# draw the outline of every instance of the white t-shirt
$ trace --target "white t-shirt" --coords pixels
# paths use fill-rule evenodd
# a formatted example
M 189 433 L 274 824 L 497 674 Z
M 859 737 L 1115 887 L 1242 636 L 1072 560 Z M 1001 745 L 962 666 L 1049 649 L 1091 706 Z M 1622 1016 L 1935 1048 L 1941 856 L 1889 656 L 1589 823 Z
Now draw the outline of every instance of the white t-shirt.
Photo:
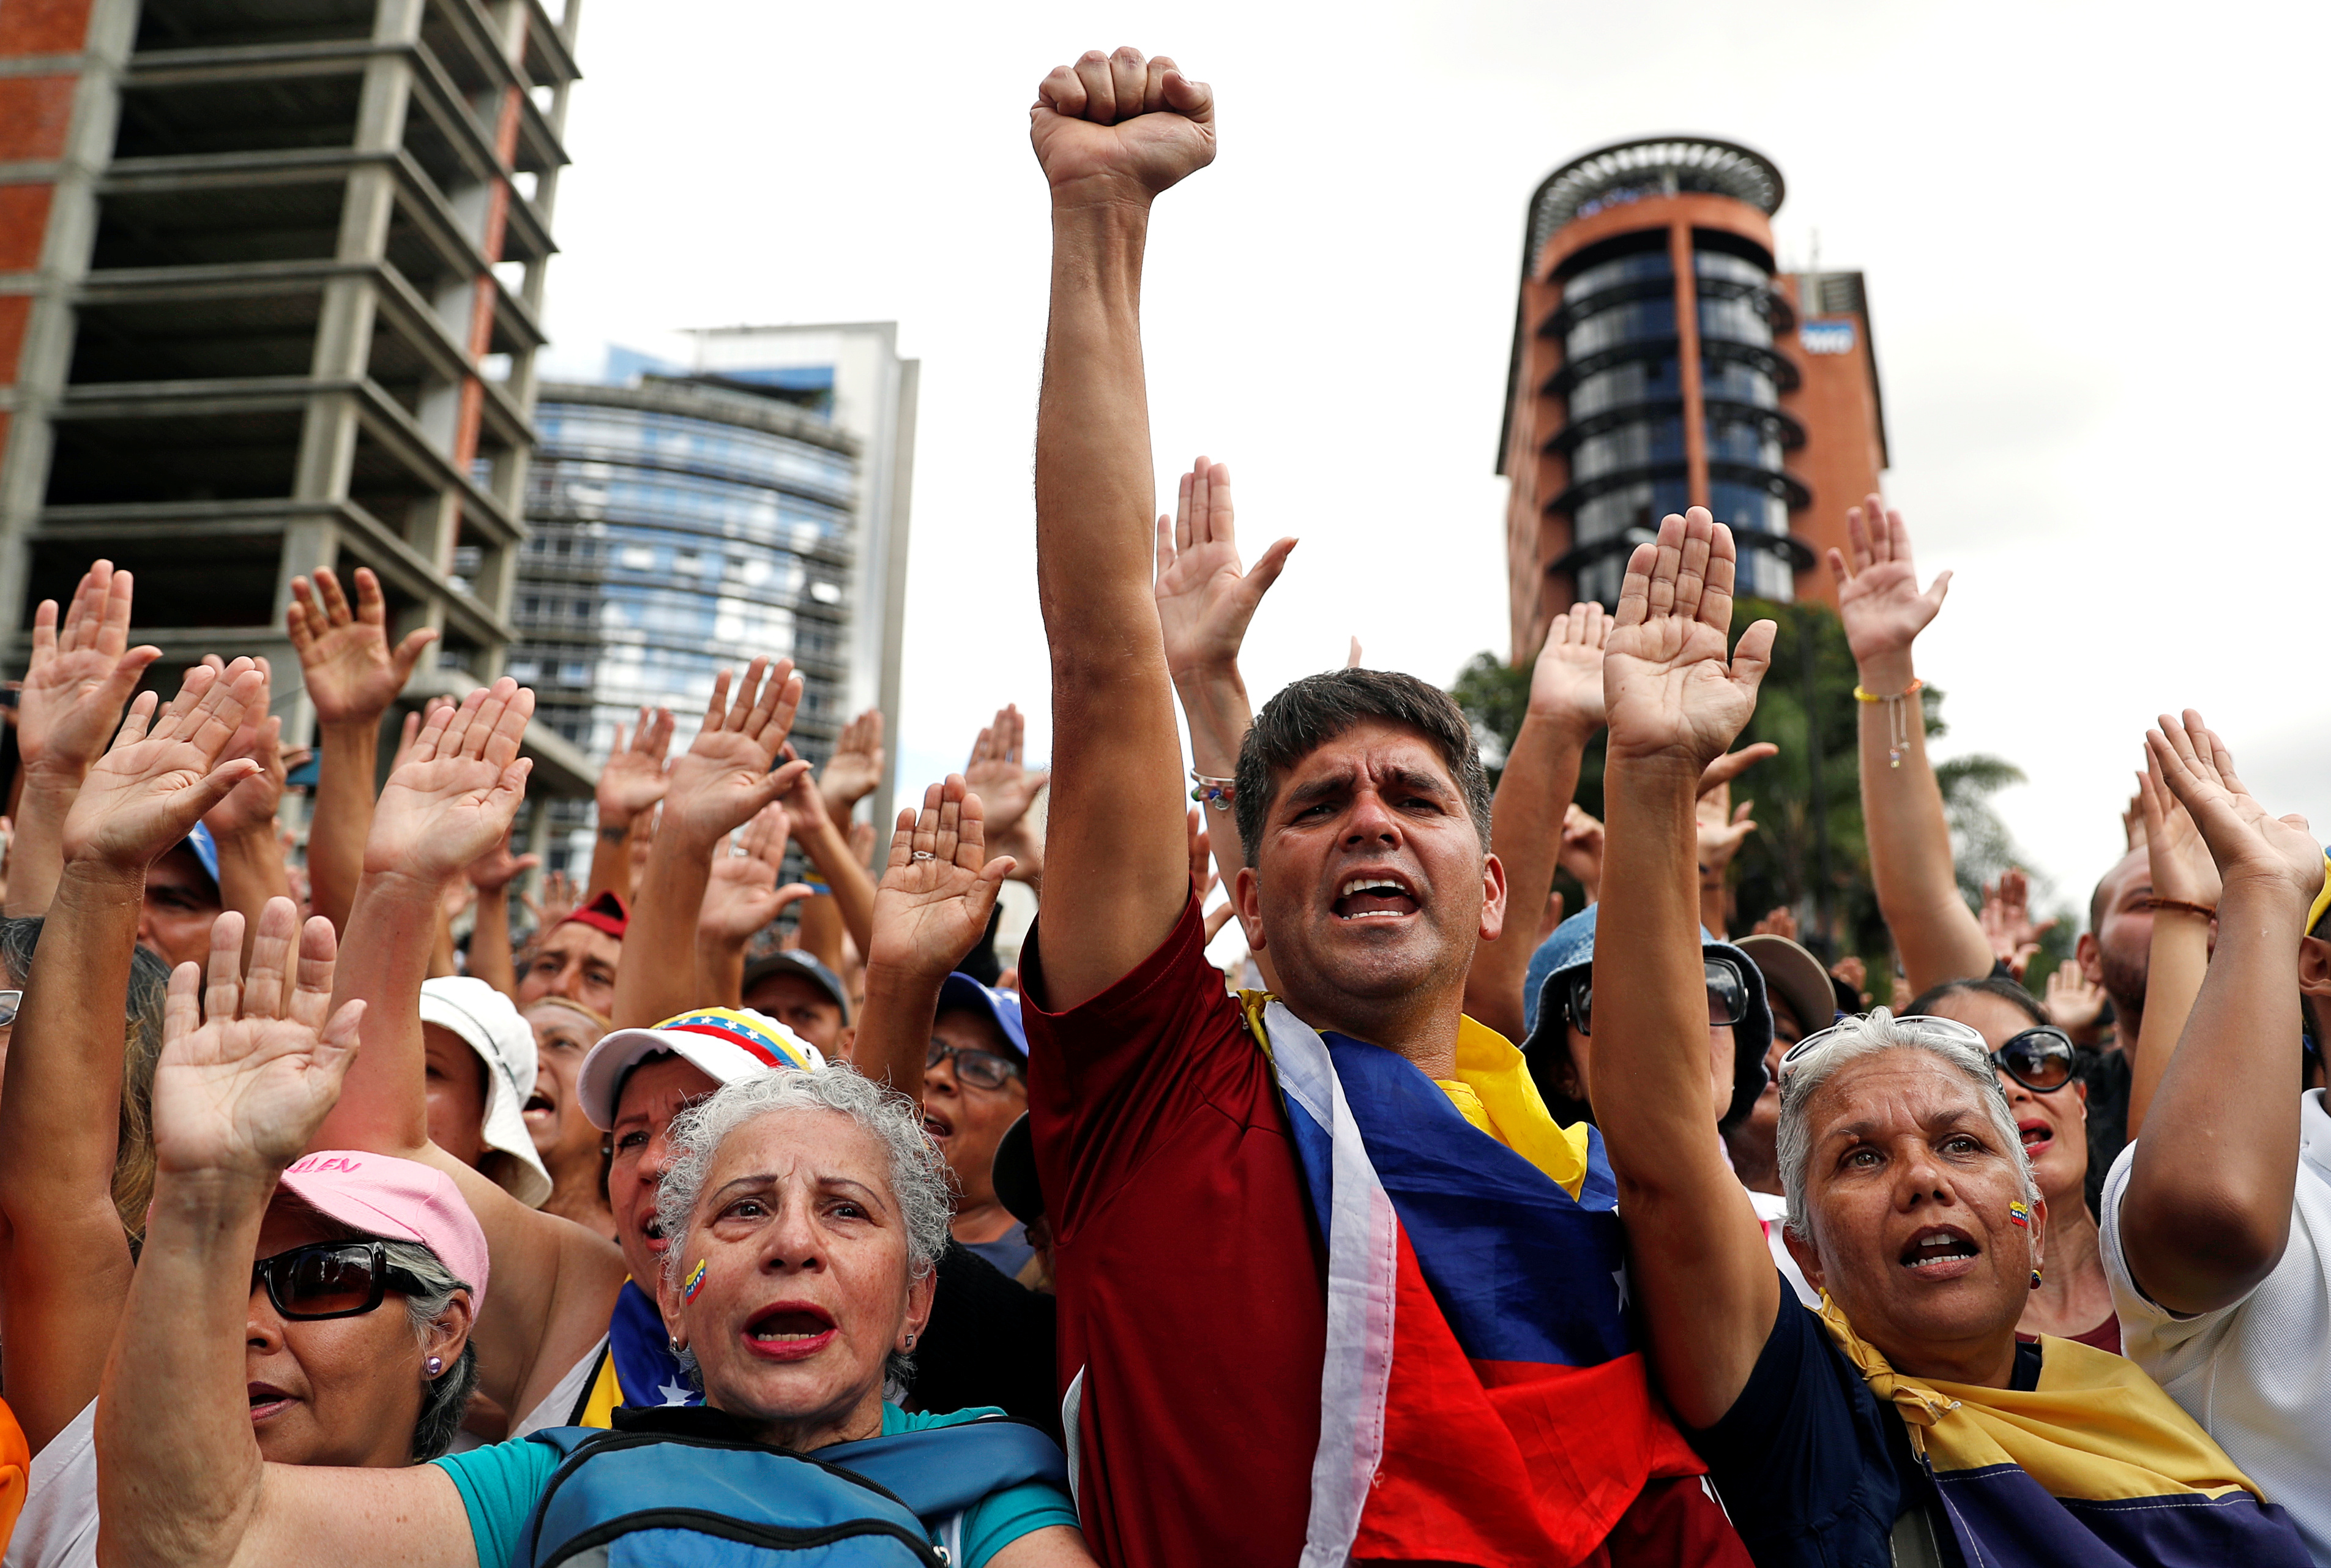
M 2322 1089 L 2300 1097 L 2301 1147 L 2288 1244 L 2275 1269 L 2239 1302 L 2200 1316 L 2181 1318 L 2153 1303 L 2136 1289 L 2120 1237 L 2120 1204 L 2130 1177 L 2136 1144 L 2124 1148 L 2105 1182 L 2101 1230 L 2105 1264 L 2122 1328 L 2124 1352 L 2157 1382 L 2222 1447 L 2272 1502 L 2287 1509 L 2317 1564 L 2331 1565 L 2331 1120 Z
M 5 1557 L 5 1568 L 96 1568 L 99 1527 L 98 1476 L 94 1445 L 96 1401 L 92 1401 L 32 1459 L 27 1478 L 27 1496 Z
M 576 1406 L 595 1378 L 601 1360 L 609 1344 L 604 1335 L 585 1354 L 538 1403 L 509 1429 L 506 1440 L 518 1440 L 536 1431 L 566 1425 Z
M 1818 1311 L 1820 1305 L 1819 1292 L 1812 1288 L 1787 1248 L 1782 1236 L 1788 1205 L 1784 1196 L 1744 1188 L 1765 1230 L 1768 1247 L 1782 1275 L 1803 1307 Z

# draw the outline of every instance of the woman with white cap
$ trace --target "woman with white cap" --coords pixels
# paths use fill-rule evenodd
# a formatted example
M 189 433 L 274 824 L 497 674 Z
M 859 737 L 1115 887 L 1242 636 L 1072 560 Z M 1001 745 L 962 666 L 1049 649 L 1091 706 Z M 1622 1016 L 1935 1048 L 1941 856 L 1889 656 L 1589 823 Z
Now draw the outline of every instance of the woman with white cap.
M 522 1113 L 537 1079 L 537 1045 L 533 1030 L 506 996 L 480 979 L 447 975 L 424 981 L 420 999 L 431 1142 L 483 1174 L 520 1202 L 538 1209 L 549 1198 L 554 1187 Z

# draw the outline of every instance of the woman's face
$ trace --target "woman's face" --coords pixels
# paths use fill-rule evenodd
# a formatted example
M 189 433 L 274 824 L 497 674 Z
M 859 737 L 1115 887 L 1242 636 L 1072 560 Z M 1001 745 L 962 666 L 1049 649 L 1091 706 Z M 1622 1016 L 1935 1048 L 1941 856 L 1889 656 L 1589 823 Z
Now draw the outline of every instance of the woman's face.
M 280 1316 L 263 1283 L 253 1284 L 246 1328 L 246 1377 L 253 1429 L 263 1459 L 284 1464 L 396 1468 L 407 1465 L 426 1381 L 423 1362 L 433 1354 L 450 1369 L 461 1353 L 469 1324 L 468 1297 L 460 1293 L 425 1350 L 412 1329 L 404 1297 L 391 1290 L 377 1308 L 361 1316 L 318 1321 L 287 1321 Z M 345 1233 L 328 1225 L 302 1205 L 281 1202 L 270 1207 L 254 1257 L 263 1259 L 307 1243 L 343 1240 Z
M 526 1015 L 538 1044 L 538 1075 L 523 1115 L 537 1152 L 556 1171 L 561 1163 L 589 1158 L 599 1147 L 600 1135 L 579 1107 L 576 1086 L 581 1064 L 597 1038 L 594 1022 L 558 1002 L 543 1002 L 528 1010 Z
M 618 1242 L 633 1278 L 645 1289 L 660 1277 L 668 1246 L 655 1212 L 661 1181 L 670 1164 L 669 1129 L 675 1117 L 692 1102 L 712 1094 L 719 1086 L 710 1075 L 680 1057 L 673 1056 L 639 1065 L 623 1079 L 609 1137 L 613 1150 L 608 1177 L 608 1195 Z
M 2084 1204 L 2088 1160 L 2086 1136 L 2086 1085 L 2075 1079 L 2050 1092 L 2033 1091 L 2002 1070 L 1996 1076 L 2013 1115 L 2040 1193 L 2061 1212 L 2065 1204 Z M 1934 1013 L 1969 1024 L 1984 1035 L 1988 1047 L 1995 1051 L 2014 1036 L 2034 1027 L 2030 1016 L 2004 999 L 1974 991 L 1950 993 L 1934 1007 Z
M 1932 1052 L 1898 1047 L 1851 1061 L 1822 1082 L 1803 1108 L 1812 1144 L 1805 1184 L 1811 1240 L 1788 1234 L 1790 1249 L 1812 1283 L 1829 1290 L 1860 1333 L 1907 1372 L 1965 1360 L 2000 1335 L 2012 1334 L 2029 1293 L 2031 1270 L 2040 1262 L 2044 1199 L 2026 1225 L 2011 1217 L 2010 1203 L 2022 1197 L 2022 1151 L 2004 1143 L 1975 1086 Z
M 889 1151 L 878 1135 L 837 1111 L 805 1108 L 770 1112 L 734 1130 L 720 1147 L 661 1288 L 661 1307 L 671 1332 L 699 1360 L 709 1404 L 779 1430 L 779 1441 L 827 1440 L 864 1419 L 880 1401 L 885 1359 L 921 1332 L 935 1291 L 935 1275 L 912 1280 L 906 1224 L 890 1183 Z M 691 1297 L 685 1284 L 700 1262 L 704 1277 Z
M 475 1168 L 487 1152 L 483 1128 L 489 1092 L 486 1064 L 476 1050 L 448 1027 L 423 1022 L 424 1085 L 430 1140 L 462 1163 Z
M 989 1089 L 962 1080 L 953 1057 L 926 1070 L 923 1097 L 927 1128 L 944 1153 L 966 1208 L 993 1203 L 992 1169 L 995 1150 L 1004 1134 L 1028 1107 L 1024 1077 L 1015 1072 L 998 1088 Z M 948 1008 L 938 1012 L 932 1029 L 937 1041 L 964 1051 L 983 1051 L 1016 1064 L 1019 1057 L 993 1019 L 972 1008 Z

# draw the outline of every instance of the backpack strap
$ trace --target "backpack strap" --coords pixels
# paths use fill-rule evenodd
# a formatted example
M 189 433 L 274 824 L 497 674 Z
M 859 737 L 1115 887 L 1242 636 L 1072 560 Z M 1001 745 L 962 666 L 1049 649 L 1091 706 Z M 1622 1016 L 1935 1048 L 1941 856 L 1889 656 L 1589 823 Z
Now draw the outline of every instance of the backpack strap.
M 934 1520 L 967 1510 L 996 1490 L 1042 1480 L 1066 1490 L 1068 1470 L 1061 1449 L 1045 1431 L 1032 1424 L 998 1415 L 825 1448 L 814 1457 L 864 1478 L 901 1498 L 918 1516 Z

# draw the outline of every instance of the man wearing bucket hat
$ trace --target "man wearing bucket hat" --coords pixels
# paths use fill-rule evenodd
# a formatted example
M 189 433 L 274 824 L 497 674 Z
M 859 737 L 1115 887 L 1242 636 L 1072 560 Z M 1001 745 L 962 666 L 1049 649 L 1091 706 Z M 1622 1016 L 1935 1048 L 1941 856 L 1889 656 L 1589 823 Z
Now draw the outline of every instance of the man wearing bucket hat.
M 429 1131 L 433 1143 L 486 1174 L 526 1206 L 538 1208 L 549 1196 L 554 1184 L 534 1145 L 522 1111 L 536 1081 L 538 1051 L 531 1028 L 507 998 L 482 980 L 463 976 L 431 978 L 422 987 L 420 1011 L 426 1056 Z

